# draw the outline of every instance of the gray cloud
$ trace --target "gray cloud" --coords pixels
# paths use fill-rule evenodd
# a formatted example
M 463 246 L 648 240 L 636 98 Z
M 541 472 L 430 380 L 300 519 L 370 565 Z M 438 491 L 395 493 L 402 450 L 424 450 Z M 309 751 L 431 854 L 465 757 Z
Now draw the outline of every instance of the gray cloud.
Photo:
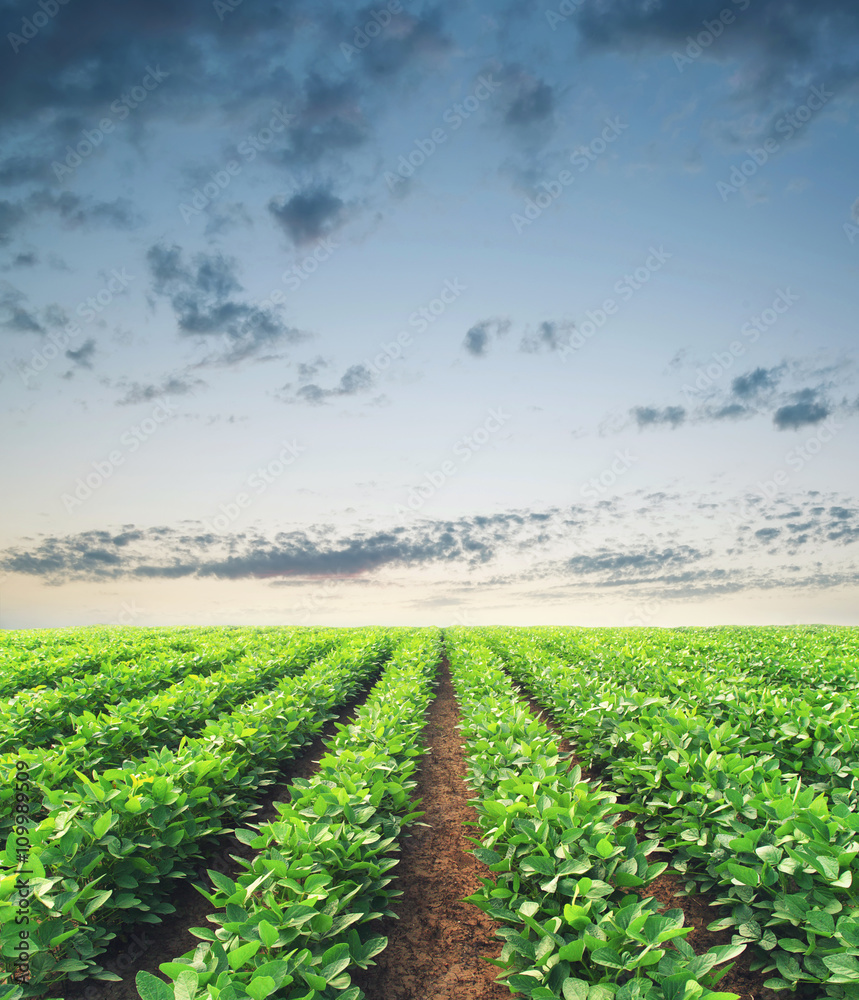
M 774 424 L 780 430 L 795 430 L 807 426 L 817 424 L 830 415 L 831 411 L 827 405 L 811 400 L 800 400 L 800 401 L 779 407 L 773 415 Z
M 8 245 L 11 241 L 14 230 L 27 218 L 27 213 L 22 203 L 5 200 L 0 200 L 0 246 Z
M 43 334 L 46 330 L 35 313 L 27 304 L 28 300 L 24 293 L 5 282 L 0 285 L 0 326 L 16 333 L 36 333 Z
M 301 246 L 318 240 L 333 233 L 345 220 L 345 203 L 331 192 L 329 188 L 314 186 L 292 196 L 289 200 L 272 199 L 268 206 L 270 212 L 296 246 Z
M 96 341 L 92 338 L 88 338 L 79 348 L 66 350 L 65 357 L 72 361 L 76 366 L 88 369 L 92 369 L 93 366 L 92 361 L 96 351 Z
M 859 77 L 856 43 L 859 38 L 859 11 L 851 0 L 824 0 L 810 8 L 795 4 L 776 5 L 751 3 L 746 10 L 734 9 L 736 19 L 704 52 L 706 58 L 723 61 L 738 60 L 741 68 L 737 76 L 743 83 L 735 89 L 734 100 L 745 98 L 776 115 L 802 98 L 811 82 L 825 82 L 830 89 L 854 83 Z M 644 50 L 685 53 L 688 36 L 697 36 L 705 27 L 704 21 L 717 21 L 724 4 L 719 0 L 666 0 L 657 4 L 642 3 L 637 0 L 604 0 L 597 4 L 584 4 L 575 17 L 584 49 L 635 53 Z
M 64 191 L 58 194 L 48 189 L 40 189 L 18 201 L 0 200 L 0 246 L 7 245 L 11 242 L 17 230 L 43 213 L 52 212 L 56 214 L 62 226 L 67 229 L 87 229 L 102 225 L 121 230 L 133 230 L 141 221 L 131 202 L 125 198 L 118 198 L 110 203 L 83 198 L 68 191 Z
M 38 255 L 32 251 L 23 251 L 16 254 L 8 264 L 3 267 L 3 271 L 15 268 L 35 267 L 39 262 Z
M 350 24 L 342 23 L 343 44 L 352 46 L 354 52 L 348 53 L 350 60 L 356 57 L 369 76 L 379 78 L 381 82 L 415 65 L 419 61 L 434 60 L 448 52 L 454 44 L 445 30 L 442 5 L 435 5 L 422 12 L 402 11 L 394 15 L 383 31 L 360 49 L 354 44 L 358 39 L 355 32 L 373 20 L 373 15 L 378 8 L 369 5 L 354 11 L 350 10 L 348 17 Z
M 520 345 L 520 350 L 526 353 L 538 353 L 542 351 L 557 351 L 568 342 L 571 330 L 575 329 L 574 324 L 570 323 L 546 320 L 540 323 L 535 333 L 525 335 Z
M 649 406 L 638 406 L 629 411 L 640 429 L 659 426 L 669 426 L 673 429 L 681 425 L 685 422 L 687 415 L 685 408 L 678 406 L 670 406 L 659 409 Z
M 768 369 L 759 367 L 748 373 L 735 377 L 731 383 L 731 391 L 734 396 L 744 400 L 749 400 L 776 389 L 784 372 L 784 365 Z
M 122 381 L 115 383 L 115 387 L 124 390 L 124 395 L 117 400 L 117 405 L 134 405 L 172 396 L 183 396 L 192 395 L 206 387 L 206 383 L 202 380 L 180 375 L 166 377 L 160 384 Z
M 367 580 L 382 569 L 441 568 L 448 588 L 457 579 L 473 586 L 551 582 L 560 590 L 583 593 L 626 589 L 630 595 L 658 594 L 672 600 L 687 600 L 694 596 L 779 587 L 823 588 L 857 582 L 859 575 L 849 559 L 849 546 L 859 541 L 859 510 L 854 499 L 810 490 L 780 499 L 639 492 L 566 508 L 510 510 L 489 515 L 337 529 L 323 524 L 263 534 L 255 530 L 218 533 L 204 521 L 148 528 L 125 524 L 121 529 L 41 536 L 0 551 L 0 571 L 37 577 L 52 585 L 79 580 L 193 579 L 264 579 L 274 583 L 333 577 Z M 526 552 L 532 562 L 512 573 L 510 559 L 520 560 Z
M 332 537 L 330 532 L 285 531 L 268 538 L 257 535 L 236 534 L 225 538 L 204 529 L 191 533 L 169 528 L 155 528 L 117 534 L 107 531 L 89 531 L 75 535 L 46 537 L 30 550 L 9 549 L 0 558 L 0 568 L 10 572 L 42 577 L 53 583 L 97 579 L 207 577 L 220 579 L 355 576 L 374 572 L 386 567 L 455 563 L 471 566 L 492 560 L 503 540 L 498 534 L 515 530 L 516 524 L 499 516 L 480 526 L 473 518 L 449 522 L 432 522 L 412 527 Z
M 520 128 L 543 123 L 550 119 L 555 109 L 555 94 L 553 88 L 544 81 L 518 71 L 513 73 L 502 74 L 502 81 L 514 84 L 503 113 L 504 123 L 509 126 Z
M 34 9 L 26 0 L 7 0 L 3 11 L 15 52 L 0 63 L 0 135 L 10 152 L 0 159 L 0 184 L 45 183 L 75 147 L 106 115 L 111 117 L 117 130 L 93 154 L 93 159 L 114 155 L 119 144 L 145 142 L 153 125 L 169 121 L 183 124 L 216 111 L 223 119 L 252 121 L 270 113 L 273 94 L 289 112 L 289 124 L 277 143 L 259 155 L 295 172 L 300 185 L 315 180 L 322 164 L 334 175 L 343 171 L 342 155 L 365 146 L 375 134 L 365 108 L 375 115 L 455 47 L 446 30 L 444 5 L 424 5 L 393 15 L 381 34 L 348 52 L 349 44 L 369 19 L 377 28 L 376 8 L 297 0 L 269 0 L 264 4 L 221 4 L 206 0 L 133 0 L 117 5 L 109 0 L 76 0 L 72 8 L 61 7 L 33 39 L 11 37 Z M 129 91 L 154 74 L 157 82 L 141 104 L 122 104 Z M 0 207 L 0 241 L 18 211 Z M 236 221 L 221 216 L 213 232 Z M 36 137 L 32 135 L 34 121 L 42 124 Z
M 729 419 L 733 420 L 740 419 L 756 414 L 757 410 L 735 403 L 730 403 L 707 412 L 709 417 L 714 420 L 724 420 Z
M 284 402 L 294 403 L 299 402 L 320 405 L 334 398 L 357 395 L 372 389 L 375 384 L 375 378 L 370 369 L 360 363 L 349 367 L 344 373 L 337 384 L 331 388 L 324 388 L 314 382 L 306 383 L 293 392 L 290 384 L 285 385 L 280 391 L 279 396 Z M 299 375 L 303 378 L 313 378 L 325 364 L 319 360 L 312 365 L 299 365 Z
M 475 357 L 485 356 L 488 351 L 491 338 L 504 335 L 509 329 L 511 324 L 509 320 L 496 318 L 484 320 L 472 326 L 466 333 L 463 343 L 464 348 Z
M 859 407 L 845 396 L 839 403 L 832 400 L 833 391 L 839 386 L 848 385 L 854 378 L 854 367 L 851 359 L 843 359 L 837 363 L 823 367 L 801 360 L 793 359 L 769 368 L 759 367 L 735 376 L 726 388 L 712 382 L 702 387 L 699 380 L 696 386 L 684 385 L 683 394 L 686 401 L 701 400 L 693 407 L 669 406 L 662 408 L 651 406 L 638 406 L 629 411 L 633 421 L 640 429 L 668 425 L 675 428 L 685 422 L 697 424 L 747 419 L 764 414 L 772 416 L 774 426 L 779 430 L 793 430 L 816 424 L 833 414 L 848 416 L 859 411 Z M 690 363 L 688 359 L 676 354 L 670 365 L 675 369 Z M 795 385 L 811 381 L 816 383 L 792 390 L 789 386 L 788 379 Z M 621 430 L 629 424 L 615 422 L 609 429 Z
M 210 336 L 221 335 L 226 338 L 226 348 L 207 362 L 214 364 L 232 364 L 304 338 L 305 334 L 285 323 L 278 308 L 263 309 L 235 299 L 234 294 L 243 290 L 237 276 L 237 262 L 218 253 L 198 253 L 187 264 L 179 247 L 156 244 L 147 251 L 147 260 L 153 280 L 153 289 L 156 294 L 168 299 L 176 317 L 180 334 L 187 336 Z
M 619 551 L 604 547 L 591 554 L 574 556 L 565 563 L 566 567 L 571 573 L 592 574 L 600 573 L 607 574 L 639 574 L 663 570 L 701 560 L 708 554 L 689 546 L 682 546 L 660 549 L 650 547 Z

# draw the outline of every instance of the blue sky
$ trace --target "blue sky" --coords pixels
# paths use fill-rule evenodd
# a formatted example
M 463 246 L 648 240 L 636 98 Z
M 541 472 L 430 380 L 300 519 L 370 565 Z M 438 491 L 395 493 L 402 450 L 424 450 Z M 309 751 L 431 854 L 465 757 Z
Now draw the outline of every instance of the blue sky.
M 562 3 L 255 3 L 0 2 L 7 52 L 0 64 L 0 383 L 4 423 L 0 627 L 122 622 L 679 624 L 856 621 L 857 462 L 856 279 L 859 272 L 859 186 L 856 179 L 859 12 L 845 0 L 816 4 L 599 0 Z

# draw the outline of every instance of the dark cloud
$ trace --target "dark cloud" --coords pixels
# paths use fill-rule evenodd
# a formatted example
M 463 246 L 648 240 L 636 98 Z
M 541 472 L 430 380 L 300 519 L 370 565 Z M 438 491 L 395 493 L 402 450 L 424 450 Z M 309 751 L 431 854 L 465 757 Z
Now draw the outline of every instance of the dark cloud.
M 330 531 L 297 531 L 276 533 L 272 538 L 244 534 L 221 536 L 201 526 L 199 531 L 191 533 L 168 528 L 126 531 L 119 535 L 106 531 L 89 531 L 75 535 L 46 537 L 29 550 L 14 548 L 0 554 L 0 568 L 8 572 L 42 577 L 55 584 L 74 580 L 178 578 L 189 577 L 222 579 L 357 576 L 389 567 L 459 564 L 467 568 L 491 561 L 517 527 L 515 521 L 499 516 L 480 526 L 474 519 L 425 523 L 410 527 L 397 526 L 390 530 L 332 536 Z
M 486 354 L 489 338 L 489 331 L 487 323 L 480 323 L 470 328 L 467 332 L 463 342 L 465 349 L 474 356 L 482 356 Z
M 476 357 L 484 356 L 487 352 L 491 338 L 504 335 L 510 328 L 510 321 L 506 319 L 487 319 L 476 324 L 468 330 L 463 341 L 464 348 L 471 354 Z
M 39 256 L 34 252 L 28 251 L 26 252 L 20 252 L 15 255 L 9 263 L 8 268 L 35 267 L 39 262 Z
M 201 389 L 206 387 L 206 383 L 202 380 L 183 376 L 171 376 L 166 378 L 159 384 L 121 381 L 116 383 L 115 387 L 124 390 L 124 395 L 117 400 L 117 405 L 134 405 L 173 396 L 183 396 L 192 395 Z
M 753 415 L 758 411 L 756 411 L 740 404 L 733 403 L 722 406 L 708 413 L 713 420 L 740 419 Z
M 27 305 L 27 297 L 19 290 L 4 282 L 0 287 L 0 326 L 17 333 L 45 333 L 45 328 L 31 308 Z
M 766 501 L 760 494 L 744 498 L 639 492 L 570 508 L 523 509 L 454 519 L 425 519 L 340 529 L 321 524 L 263 534 L 251 529 L 225 534 L 206 522 L 182 522 L 179 526 L 142 528 L 127 524 L 118 529 L 31 538 L 0 552 L 0 571 L 38 577 L 52 585 L 78 580 L 193 579 L 264 579 L 283 584 L 335 577 L 365 580 L 383 569 L 441 568 L 445 588 L 458 578 L 475 586 L 477 573 L 485 567 L 480 586 L 554 581 L 559 593 L 580 594 L 628 588 L 631 595 L 650 593 L 681 601 L 711 593 L 735 593 L 757 589 L 822 588 L 858 582 L 855 565 L 837 562 L 838 553 L 859 540 L 859 509 L 851 498 L 811 491 Z M 504 568 L 509 558 L 519 559 L 525 552 L 532 561 L 512 574 Z M 795 556 L 801 551 L 810 569 L 803 571 Z M 725 533 L 735 527 L 737 541 L 725 543 Z
M 96 351 L 96 341 L 92 338 L 88 338 L 79 348 L 66 350 L 65 356 L 77 366 L 89 369 L 93 368 L 92 361 Z
M 568 343 L 570 332 L 575 329 L 574 324 L 551 321 L 544 321 L 539 324 L 535 333 L 525 335 L 520 345 L 520 350 L 526 353 L 537 353 L 543 351 L 556 351 Z
M 371 390 L 375 384 L 374 374 L 365 365 L 357 364 L 348 368 L 341 377 L 337 385 L 331 388 L 324 388 L 315 383 L 307 383 L 291 393 L 292 386 L 286 384 L 278 395 L 283 401 L 292 403 L 299 402 L 320 405 L 334 398 L 356 395 Z M 299 366 L 299 377 L 313 377 L 324 366 L 324 362 Z
M 504 123 L 515 127 L 528 126 L 545 121 L 552 115 L 555 107 L 555 101 L 553 88 L 541 80 L 524 78 L 519 80 L 517 90 L 504 111 Z
M 341 45 L 344 60 L 350 62 L 357 58 L 369 76 L 384 80 L 409 68 L 423 60 L 434 60 L 450 51 L 454 43 L 445 31 L 442 5 L 433 6 L 421 13 L 403 11 L 393 14 L 390 21 L 379 34 L 373 27 L 373 38 L 364 33 L 363 41 L 359 34 L 368 26 L 378 22 L 377 10 L 385 10 L 369 4 L 350 14 L 351 26 L 343 25 L 344 35 Z
M 310 362 L 301 362 L 296 367 L 299 378 L 305 381 L 313 379 L 324 369 L 328 367 L 328 363 L 322 357 L 318 357 Z
M 345 218 L 345 203 L 327 188 L 321 187 L 313 187 L 296 194 L 287 200 L 273 199 L 269 202 L 268 209 L 295 245 L 300 246 L 316 241 L 331 234 L 341 225 Z
M 5 199 L 0 201 L 0 246 L 8 245 L 11 241 L 13 232 L 27 217 L 27 213 L 23 205 L 19 202 L 13 202 Z
M 69 131 L 97 123 L 129 89 L 141 83 L 150 66 L 165 77 L 134 113 L 137 118 L 166 110 L 186 114 L 210 96 L 228 105 L 256 91 L 264 81 L 274 85 L 279 74 L 273 55 L 282 53 L 283 42 L 297 28 L 296 5 L 292 0 L 272 0 L 261 9 L 251 4 L 238 7 L 219 18 L 210 0 L 185 0 L 179 4 L 164 0 L 132 0 L 117 6 L 108 0 L 79 0 L 74 7 L 63 7 L 33 39 L 19 44 L 18 54 L 0 63 L 0 116 L 7 121 L 31 120 L 48 107 Z M 6 32 L 20 31 L 20 22 L 33 11 L 26 0 L 12 0 L 4 6 Z M 13 161 L 9 169 L 22 169 Z
M 683 565 L 703 559 L 706 554 L 697 549 L 685 545 L 674 548 L 657 549 L 653 548 L 629 549 L 621 551 L 613 550 L 603 547 L 592 554 L 578 555 L 568 560 L 565 565 L 568 571 L 577 574 L 633 574 L 650 573 L 679 565 Z
M 147 256 L 155 294 L 168 299 L 176 316 L 181 335 L 210 337 L 220 335 L 225 338 L 224 349 L 206 363 L 232 364 L 304 338 L 303 333 L 285 323 L 278 309 L 264 309 L 238 300 L 233 296 L 243 288 L 237 277 L 237 262 L 219 253 L 198 253 L 187 264 L 180 247 L 157 244 L 148 249 Z
M 303 168 L 314 167 L 341 154 L 359 148 L 371 138 L 372 132 L 361 108 L 361 88 L 358 81 L 350 78 L 333 81 L 325 79 L 318 72 L 311 72 L 304 82 L 300 93 L 290 105 L 290 121 L 284 147 L 272 151 L 270 159 L 290 168 Z
M 799 429 L 805 426 L 813 425 L 820 422 L 830 415 L 829 407 L 818 402 L 810 401 L 802 401 L 786 405 L 778 408 L 773 415 L 774 424 L 780 430 Z
M 774 528 L 764 528 L 756 531 L 754 536 L 764 541 L 771 541 L 778 537 L 781 533 L 780 529 Z
M 710 377 L 703 387 L 700 382 L 701 368 L 696 386 L 684 385 L 682 394 L 687 402 L 698 401 L 696 405 L 689 408 L 674 406 L 665 407 L 639 406 L 629 412 L 639 428 L 670 424 L 675 427 L 685 422 L 697 424 L 748 419 L 765 414 L 772 416 L 775 427 L 780 430 L 796 429 L 818 423 L 833 414 L 849 416 L 859 411 L 859 406 L 844 396 L 840 402 L 833 401 L 833 391 L 839 386 L 849 385 L 855 378 L 853 362 L 849 359 L 825 366 L 800 359 L 788 359 L 773 367 L 759 367 L 734 377 L 728 387 L 720 386 Z M 609 430 L 618 431 L 629 425 L 620 419 L 604 423 Z M 692 362 L 676 354 L 669 367 L 676 368 Z M 811 382 L 802 388 L 792 389 L 786 384 L 789 378 L 794 385 Z
M 44 162 L 36 157 L 28 155 L 10 155 L 0 162 L 0 185 L 9 186 L 32 181 L 39 177 L 45 166 Z
M 703 53 L 704 57 L 723 61 L 736 60 L 740 62 L 734 99 L 748 98 L 776 115 L 802 99 L 811 83 L 825 83 L 830 90 L 859 79 L 859 61 L 856 44 L 859 39 L 859 8 L 850 0 L 824 0 L 810 7 L 794 3 L 760 4 L 753 1 L 745 10 L 733 9 L 736 19 Z M 585 50 L 625 52 L 653 51 L 685 53 L 689 36 L 696 36 L 705 29 L 705 21 L 717 21 L 725 5 L 719 0 L 664 0 L 658 3 L 643 3 L 638 0 L 602 0 L 581 5 L 576 15 L 576 24 Z M 749 140 L 737 134 L 737 142 Z
M 771 391 L 777 388 L 783 372 L 783 366 L 767 369 L 760 367 L 748 373 L 735 377 L 731 383 L 731 391 L 734 396 L 744 400 L 754 399 L 760 395 Z
M 152 129 L 168 121 L 183 126 L 203 116 L 254 122 L 270 115 L 273 98 L 289 111 L 289 125 L 270 148 L 260 151 L 261 157 L 299 171 L 298 183 L 307 184 L 320 164 L 339 172 L 344 154 L 366 145 L 374 133 L 363 106 L 375 113 L 400 97 L 402 89 L 454 49 L 446 30 L 444 4 L 394 13 L 378 35 L 379 21 L 390 13 L 384 8 L 295 0 L 229 3 L 224 0 L 130 0 L 119 5 L 107 0 L 75 0 L 71 7 L 60 4 L 58 12 L 31 40 L 14 41 L 19 50 L 0 62 L 0 128 L 10 151 L 0 162 L 0 183 L 42 182 L 68 173 L 66 161 L 104 118 L 111 118 L 114 128 L 70 172 L 89 170 L 89 160 L 115 155 L 123 143 L 143 144 Z M 35 8 L 26 0 L 7 0 L 3 9 L 6 31 L 14 33 Z M 366 23 L 372 23 L 371 37 L 363 36 L 360 47 L 352 44 Z M 145 94 L 144 100 L 129 97 L 136 89 Z M 41 123 L 34 137 L 33 123 Z
M 57 193 L 48 189 L 38 189 L 25 198 L 15 202 L 7 200 L 0 201 L 0 246 L 10 243 L 16 230 L 39 215 L 48 212 L 56 213 L 63 227 L 68 229 L 89 228 L 102 225 L 123 230 L 134 229 L 141 220 L 128 198 L 118 198 L 110 202 L 102 202 L 84 198 L 67 191 Z
M 685 408 L 678 406 L 669 406 L 661 409 L 648 406 L 646 407 L 634 407 L 630 412 L 640 430 L 648 427 L 665 426 L 676 428 L 685 422 L 687 415 Z

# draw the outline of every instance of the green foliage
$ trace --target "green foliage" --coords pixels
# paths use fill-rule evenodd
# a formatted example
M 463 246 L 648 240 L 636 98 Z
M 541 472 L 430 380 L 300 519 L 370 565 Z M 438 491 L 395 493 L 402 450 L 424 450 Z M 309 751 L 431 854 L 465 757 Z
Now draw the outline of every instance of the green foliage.
M 644 997 L 655 1000 L 671 997 L 718 997 L 711 988 L 720 976 L 713 969 L 744 951 L 742 945 L 713 949 L 699 957 L 681 940 L 691 929 L 684 927 L 682 910 L 659 914 L 657 901 L 628 891 L 648 885 L 667 865 L 649 860 L 660 849 L 658 840 L 637 840 L 632 823 L 615 824 L 620 809 L 613 794 L 582 780 L 580 767 L 570 767 L 545 723 L 532 715 L 503 670 L 499 657 L 481 642 L 479 630 L 451 630 L 448 648 L 454 682 L 461 705 L 470 783 L 479 797 L 475 801 L 483 845 L 474 852 L 495 874 L 469 899 L 501 923 L 505 945 L 498 961 L 510 989 L 534 1000 L 564 997 Z
M 386 939 L 363 931 L 363 925 L 391 912 L 390 903 L 400 894 L 391 885 L 397 843 L 405 827 L 419 816 L 412 801 L 413 775 L 422 750 L 421 734 L 440 655 L 438 630 L 418 630 L 397 648 L 366 702 L 352 723 L 338 726 L 338 732 L 328 743 L 315 778 L 295 780 L 289 803 L 276 803 L 280 817 L 254 830 L 238 831 L 240 839 L 259 851 L 235 881 L 211 870 L 214 892 L 204 894 L 216 908 L 210 927 L 191 929 L 202 940 L 195 950 L 159 967 L 172 982 L 172 988 L 153 977 L 138 975 L 138 990 L 143 1000 L 226 1000 L 249 997 L 259 1000 L 274 993 L 289 1000 L 356 1000 L 361 994 L 351 982 L 350 970 L 367 967 L 386 944 Z
M 369 629 L 347 633 L 340 644 L 297 676 L 287 676 L 272 690 L 248 700 L 230 714 L 206 722 L 197 738 L 183 738 L 177 749 L 160 748 L 122 766 L 83 772 L 67 752 L 21 751 L 18 758 L 29 766 L 22 771 L 41 795 L 41 812 L 27 834 L 30 844 L 24 858 L 17 853 L 13 838 L 8 839 L 2 861 L 10 877 L 0 881 L 0 917 L 3 963 L 9 972 L 14 958 L 12 933 L 29 932 L 31 981 L 23 995 L 34 996 L 64 979 L 109 978 L 96 960 L 119 931 L 136 922 L 158 922 L 174 908 L 167 902 L 174 879 L 192 876 L 207 840 L 222 831 L 222 820 L 235 821 L 246 815 L 260 788 L 270 784 L 278 764 L 294 755 L 332 715 L 332 711 L 372 678 L 398 638 L 397 630 Z M 29 877 L 30 901 L 26 926 L 16 927 L 15 870 L 26 867 L 37 874 Z M 61 769 L 66 779 L 52 788 L 49 776 Z
M 797 629 L 475 630 L 512 673 L 551 709 L 583 760 L 600 773 L 650 834 L 663 840 L 675 871 L 686 877 L 688 891 L 716 892 L 714 929 L 733 929 L 733 945 L 754 949 L 752 969 L 769 975 L 770 988 L 795 990 L 807 997 L 859 998 L 857 862 L 859 855 L 859 707 L 855 695 L 859 675 L 855 629 Z

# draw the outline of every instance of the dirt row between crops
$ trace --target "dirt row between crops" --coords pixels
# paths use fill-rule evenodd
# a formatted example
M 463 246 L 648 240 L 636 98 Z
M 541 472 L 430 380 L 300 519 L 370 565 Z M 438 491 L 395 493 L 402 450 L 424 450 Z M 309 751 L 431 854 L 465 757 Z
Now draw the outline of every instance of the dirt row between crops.
M 382 921 L 378 932 L 388 937 L 388 947 L 375 959 L 377 966 L 357 973 L 352 980 L 373 1000 L 510 1000 L 510 990 L 494 981 L 500 971 L 484 960 L 499 957 L 502 942 L 494 935 L 498 925 L 479 908 L 462 900 L 479 889 L 482 881 L 492 873 L 469 852 L 469 822 L 476 822 L 477 814 L 469 803 L 462 738 L 457 727 L 460 717 L 446 658 L 440 667 L 437 694 L 429 709 L 424 737 L 430 750 L 422 759 L 415 792 L 426 815 L 403 841 L 396 886 L 404 894 L 392 904 L 400 919 Z
M 732 935 L 730 930 L 709 932 L 707 925 L 726 913 L 725 908 L 714 908 L 710 904 L 717 894 L 682 896 L 685 880 L 670 870 L 671 860 L 670 854 L 659 854 L 657 859 L 668 862 L 669 869 L 644 888 L 636 890 L 641 897 L 654 897 L 660 904 L 660 911 L 680 908 L 684 914 L 684 924 L 693 928 L 686 940 L 698 955 L 715 946 L 730 944 Z M 752 952 L 749 948 L 734 961 L 733 967 L 719 982 L 715 990 L 739 994 L 741 1000 L 779 1000 L 782 995 L 763 986 L 764 980 L 775 973 L 762 974 L 750 971 Z M 522 697 L 527 701 L 533 713 L 541 718 L 559 739 L 559 748 L 570 755 L 571 763 L 581 766 L 583 780 L 601 784 L 601 770 L 587 768 L 576 755 L 551 712 L 544 708 L 526 687 L 517 681 Z M 618 817 L 617 824 L 636 818 L 634 813 L 624 812 Z M 638 840 L 648 839 L 644 833 L 637 833 Z
M 172 961 L 195 948 L 201 941 L 188 931 L 190 927 L 213 927 L 205 918 L 216 910 L 193 886 L 191 880 L 177 880 L 177 889 L 169 900 L 176 910 L 159 924 L 140 924 L 118 937 L 99 961 L 108 970 L 122 977 L 120 982 L 100 983 L 92 978 L 80 983 L 62 983 L 64 997 L 58 1000 L 139 1000 L 134 978 L 138 971 L 147 971 L 166 979 L 159 971 L 159 964 Z M 318 769 L 325 742 L 334 735 L 337 725 L 350 722 L 368 698 L 371 688 L 369 687 L 340 708 L 337 719 L 330 719 L 299 756 L 284 763 L 275 782 L 259 800 L 260 809 L 247 823 L 262 823 L 277 817 L 275 802 L 289 800 L 288 786 L 297 778 L 311 778 Z M 231 856 L 251 858 L 255 851 L 228 834 L 219 838 L 216 846 L 200 864 L 195 881 L 208 891 L 214 890 L 205 870 L 217 871 L 234 880 L 246 870 Z
M 499 957 L 502 942 L 496 937 L 497 923 L 463 898 L 477 891 L 490 871 L 471 854 L 468 836 L 477 817 L 469 802 L 459 711 L 446 658 L 440 667 L 437 694 L 428 710 L 424 736 L 428 749 L 417 772 L 415 793 L 425 814 L 403 839 L 399 862 L 394 872 L 401 896 L 392 903 L 400 919 L 386 919 L 363 930 L 387 936 L 388 945 L 368 970 L 356 970 L 353 979 L 370 1000 L 409 1000 L 426 997 L 435 1000 L 511 1000 L 510 990 L 495 981 L 500 971 L 485 960 Z M 205 918 L 215 910 L 187 879 L 179 883 L 171 901 L 177 910 L 160 924 L 141 924 L 117 940 L 101 961 L 104 966 L 122 977 L 122 982 L 63 984 L 64 1000 L 140 1000 L 133 980 L 140 969 L 160 975 L 159 965 L 194 949 L 200 941 L 188 929 L 193 926 L 211 926 Z M 681 908 L 693 932 L 686 938 L 697 953 L 730 941 L 730 932 L 709 932 L 705 926 L 718 916 L 706 897 L 678 895 L 684 885 L 678 876 L 667 871 L 639 893 L 656 898 L 664 909 Z M 261 823 L 276 817 L 275 801 L 288 801 L 288 785 L 298 778 L 311 778 L 338 722 L 350 722 L 368 696 L 369 689 L 343 707 L 337 720 L 329 721 L 300 757 L 286 763 L 251 822 Z M 741 1000 L 778 1000 L 778 994 L 763 987 L 764 976 L 749 971 L 750 953 L 744 953 L 716 988 L 740 994 Z M 206 868 L 237 878 L 245 869 L 230 856 L 251 857 L 255 852 L 228 834 L 200 866 L 197 882 L 210 889 Z M 560 750 L 582 768 L 584 780 L 599 781 L 599 776 L 583 765 L 552 716 L 524 687 L 521 695 L 557 736 Z M 632 816 L 622 814 L 618 823 Z
M 476 822 L 476 812 L 468 804 L 462 741 L 457 726 L 460 718 L 446 659 L 440 668 L 438 693 L 428 709 L 424 735 L 428 748 L 416 776 L 416 795 L 425 814 L 403 840 L 400 861 L 394 872 L 403 895 L 393 902 L 400 920 L 384 920 L 363 930 L 388 936 L 389 946 L 375 959 L 376 965 L 353 976 L 370 1000 L 405 1000 L 422 996 L 436 1000 L 510 1000 L 510 991 L 494 982 L 499 970 L 485 962 L 484 957 L 498 958 L 501 946 L 494 921 L 462 898 L 476 891 L 490 871 L 469 853 L 467 822 Z M 177 910 L 160 924 L 141 924 L 122 936 L 102 958 L 104 967 L 122 977 L 122 982 L 64 984 L 64 1000 L 140 1000 L 135 985 L 136 972 L 144 970 L 160 976 L 159 965 L 194 949 L 200 941 L 188 929 L 194 926 L 211 926 L 205 918 L 215 910 L 185 879 L 170 900 Z M 275 785 L 270 788 L 252 822 L 260 823 L 277 816 L 275 802 L 288 800 L 288 785 L 298 778 L 311 778 L 337 723 L 351 720 L 367 698 L 369 690 L 342 708 L 339 719 L 330 721 L 301 756 L 285 764 Z M 234 879 L 246 870 L 230 856 L 252 857 L 254 850 L 229 835 L 219 839 L 218 847 L 200 866 L 197 882 L 210 890 L 206 869 L 219 871 Z

